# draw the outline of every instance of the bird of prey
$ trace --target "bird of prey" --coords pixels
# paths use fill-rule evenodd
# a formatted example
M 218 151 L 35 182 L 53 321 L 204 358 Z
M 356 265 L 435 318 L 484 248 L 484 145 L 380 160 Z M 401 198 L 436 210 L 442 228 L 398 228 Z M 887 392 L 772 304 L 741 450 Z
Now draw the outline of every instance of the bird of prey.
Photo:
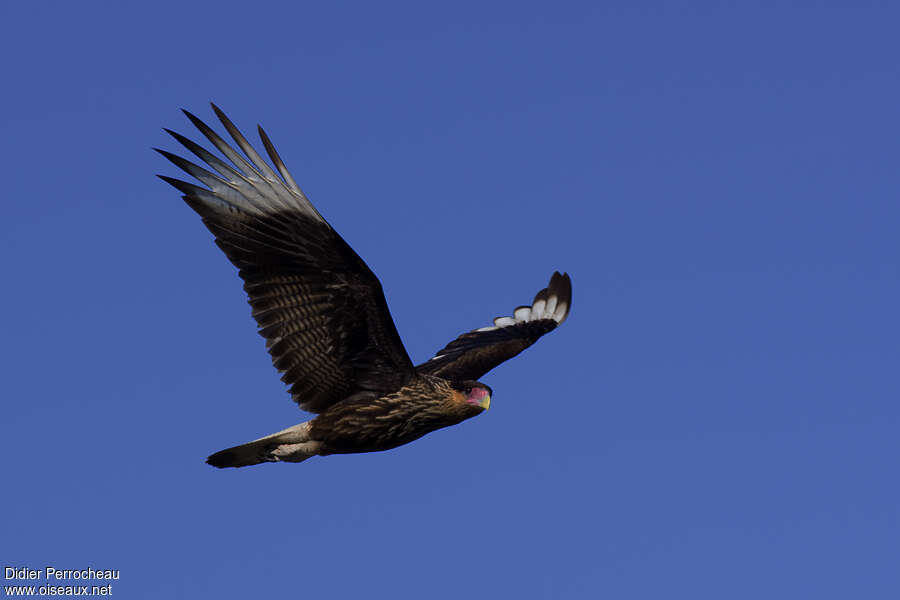
M 496 366 L 524 350 L 567 318 L 571 305 L 571 282 L 567 274 L 554 273 L 547 287 L 538 292 L 530 306 L 520 306 L 509 316 L 496 318 L 492 325 L 462 334 L 421 365 L 413 365 L 394 326 L 380 282 L 366 264 L 315 209 L 290 174 L 261 126 L 258 133 L 277 173 L 252 147 L 230 120 L 213 103 L 212 108 L 244 156 L 191 113 L 183 112 L 230 164 L 184 136 L 165 130 L 216 173 L 164 150 L 156 150 L 206 187 L 160 175 L 183 194 L 184 201 L 200 216 L 229 260 L 238 268 L 255 318 L 274 364 L 301 409 L 318 414 L 315 418 L 259 439 L 209 455 L 207 462 L 214 467 L 240 467 L 269 462 L 299 462 L 317 455 L 379 451 L 401 446 L 437 429 L 460 423 L 490 408 L 491 388 L 476 380 Z

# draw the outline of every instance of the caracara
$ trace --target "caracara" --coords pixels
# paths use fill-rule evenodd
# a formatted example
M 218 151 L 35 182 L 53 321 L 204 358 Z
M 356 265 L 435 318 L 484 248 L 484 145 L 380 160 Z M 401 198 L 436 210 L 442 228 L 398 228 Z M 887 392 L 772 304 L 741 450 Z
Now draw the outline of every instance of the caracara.
M 564 321 L 571 307 L 571 283 L 567 274 L 553 273 L 548 286 L 537 294 L 530 306 L 518 306 L 511 316 L 496 318 L 493 325 L 462 334 L 425 363 L 413 366 L 392 320 L 379 280 L 357 254 L 320 215 L 295 182 L 261 127 L 258 134 L 278 174 L 267 164 L 216 105 L 212 108 L 246 158 L 190 112 L 183 112 L 231 164 L 174 131 L 165 130 L 217 173 L 163 150 L 157 151 L 207 187 L 164 176 L 160 177 L 182 192 L 184 201 L 199 214 L 230 261 L 239 269 L 254 317 L 275 365 L 300 408 L 319 416 L 266 437 L 212 454 L 206 461 L 214 467 L 241 467 L 267 462 L 299 462 L 316 455 L 380 451 L 406 444 L 428 433 L 478 415 L 490 406 L 491 388 L 476 380 L 500 363 L 516 355 Z

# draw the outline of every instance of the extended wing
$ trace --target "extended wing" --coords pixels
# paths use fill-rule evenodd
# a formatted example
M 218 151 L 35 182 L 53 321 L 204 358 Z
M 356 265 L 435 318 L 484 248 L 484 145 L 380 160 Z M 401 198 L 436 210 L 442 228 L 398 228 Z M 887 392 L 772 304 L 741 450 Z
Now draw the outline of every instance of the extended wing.
M 355 252 L 318 213 L 294 181 L 263 130 L 259 128 L 260 137 L 280 176 L 265 162 L 230 121 L 214 104 L 215 113 L 246 156 L 247 160 L 198 118 L 184 111 L 196 127 L 230 161 L 230 165 L 188 139 L 170 130 L 165 130 L 219 174 L 160 149 L 161 154 L 209 188 L 199 186 L 165 176 L 160 177 L 184 193 L 183 198 L 215 236 L 217 244 L 238 269 L 256 319 L 275 366 L 302 409 L 316 413 L 353 394 L 368 391 L 385 393 L 397 390 L 416 373 L 394 326 L 379 280 Z
M 435 357 L 416 367 L 419 372 L 455 380 L 476 380 L 501 363 L 516 355 L 534 343 L 538 338 L 554 329 L 566 319 L 571 306 L 571 282 L 568 275 L 554 272 L 548 287 L 538 292 L 531 306 L 521 306 L 515 309 L 512 317 L 497 317 L 493 326 L 481 328 L 461 335 L 437 353 Z

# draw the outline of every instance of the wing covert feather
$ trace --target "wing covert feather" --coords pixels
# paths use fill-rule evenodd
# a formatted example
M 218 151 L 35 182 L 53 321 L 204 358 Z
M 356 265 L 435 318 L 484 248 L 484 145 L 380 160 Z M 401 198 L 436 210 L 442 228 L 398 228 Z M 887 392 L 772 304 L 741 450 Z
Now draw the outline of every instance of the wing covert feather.
M 379 280 L 356 253 L 319 214 L 293 180 L 268 137 L 260 130 L 263 143 L 278 173 L 263 160 L 226 116 L 213 104 L 214 110 L 246 159 L 194 115 L 184 111 L 191 121 L 232 164 L 228 164 L 188 139 L 170 131 L 174 138 L 214 169 L 215 174 L 171 153 L 160 151 L 171 162 L 205 184 L 206 188 L 168 177 L 160 177 L 180 190 L 186 203 L 199 214 L 218 245 L 239 270 L 254 316 L 272 359 L 295 401 L 305 410 L 317 413 L 353 394 L 365 391 L 394 392 L 416 374 L 394 325 Z

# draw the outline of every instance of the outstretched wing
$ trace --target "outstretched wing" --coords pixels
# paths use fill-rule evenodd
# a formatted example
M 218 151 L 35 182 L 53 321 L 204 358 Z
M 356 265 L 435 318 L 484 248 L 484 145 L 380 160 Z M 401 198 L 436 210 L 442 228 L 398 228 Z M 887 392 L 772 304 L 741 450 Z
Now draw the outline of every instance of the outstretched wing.
M 166 129 L 180 143 L 210 166 L 217 174 L 161 149 L 160 154 L 207 186 L 206 188 L 165 176 L 160 177 L 184 193 L 183 198 L 215 236 L 217 244 L 239 270 L 255 318 L 275 365 L 301 409 L 319 413 L 330 405 L 358 392 L 393 392 L 416 374 L 394 325 L 379 280 L 355 252 L 318 213 L 294 181 L 261 127 L 258 134 L 280 176 L 265 162 L 230 121 L 214 104 L 215 113 L 245 155 L 246 159 L 194 115 L 184 111 L 190 120 L 231 163 L 229 164 L 183 136 Z
M 531 306 L 521 306 L 515 309 L 512 317 L 497 317 L 493 326 L 485 327 L 463 334 L 451 342 L 428 361 L 416 367 L 419 372 L 454 380 L 476 380 L 501 363 L 518 354 L 531 345 L 539 338 L 554 329 L 566 319 L 571 306 L 571 282 L 568 275 L 554 272 L 548 287 L 538 292 Z

